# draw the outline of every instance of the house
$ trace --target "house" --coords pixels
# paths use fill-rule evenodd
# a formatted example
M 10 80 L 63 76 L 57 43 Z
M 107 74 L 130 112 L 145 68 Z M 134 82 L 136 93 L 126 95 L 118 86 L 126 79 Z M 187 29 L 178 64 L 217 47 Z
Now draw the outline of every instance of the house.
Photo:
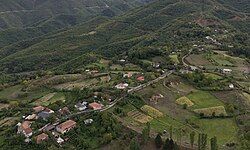
M 87 102 L 84 102 L 80 103 L 80 102 L 76 104 L 75 107 L 76 108 L 80 111 L 86 110 L 87 108 Z
M 63 134 L 76 127 L 76 122 L 72 120 L 68 120 L 63 123 L 59 124 L 56 128 L 57 132 L 62 133 Z
M 38 117 L 44 119 L 42 120 L 46 120 L 50 117 L 50 113 L 45 111 L 41 111 L 43 112 L 38 113 L 37 117 L 38 115 Z
M 222 69 L 222 73 L 225 74 L 229 74 L 233 71 L 230 69 Z
M 30 128 L 31 124 L 31 122 L 29 121 L 24 121 L 23 123 L 19 123 L 17 124 L 18 128 L 18 133 L 20 133 L 24 134 L 25 137 L 29 137 L 32 136 L 33 132 L 32 134 L 32 129 Z
M 131 78 L 133 75 L 133 73 L 131 72 L 129 72 L 123 75 L 124 78 L 128 77 L 126 78 Z
M 64 141 L 64 139 L 60 137 L 59 136 L 56 140 L 58 144 L 62 144 Z
M 195 66 L 190 66 L 190 68 L 192 71 L 196 71 L 198 68 Z
M 138 79 L 136 80 L 140 81 L 144 81 L 145 80 L 144 76 L 140 76 L 136 78 Z
M 58 111 L 60 115 L 66 115 L 70 114 L 70 112 L 68 108 L 69 107 L 64 107 L 58 110 Z
M 118 61 L 122 62 L 125 62 L 127 60 L 124 59 L 122 59 Z
M 39 117 L 35 114 L 31 114 L 33 115 L 29 115 L 24 119 L 29 120 L 35 120 Z
M 38 107 L 34 107 L 33 109 L 35 112 L 36 113 L 43 111 L 45 108 L 42 106 L 36 106 Z
M 37 135 L 39 136 L 36 136 L 35 140 L 36 138 L 36 143 L 39 144 L 43 141 L 48 140 L 48 135 L 44 133 L 41 134 Z
M 120 89 L 125 89 L 129 86 L 128 85 L 127 83 L 121 83 L 117 85 L 116 84 L 115 88 Z
M 93 119 L 88 119 L 84 120 L 85 125 L 91 124 L 93 121 Z
M 45 127 L 43 129 L 44 133 L 46 131 L 50 131 L 54 129 L 55 127 L 55 125 L 50 124 Z
M 229 84 L 229 88 L 232 89 L 234 88 L 234 85 L 233 84 Z
M 102 109 L 102 107 L 103 105 L 96 102 L 91 103 L 89 104 L 89 108 L 94 110 L 98 110 Z
M 50 113 L 48 114 L 54 113 L 54 111 L 48 108 L 46 108 L 45 107 L 44 112 Z

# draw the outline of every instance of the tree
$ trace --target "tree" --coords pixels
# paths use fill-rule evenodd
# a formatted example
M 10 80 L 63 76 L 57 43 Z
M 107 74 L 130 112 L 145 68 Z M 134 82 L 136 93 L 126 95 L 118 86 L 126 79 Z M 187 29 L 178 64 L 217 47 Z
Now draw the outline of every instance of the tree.
M 217 138 L 215 137 L 214 137 L 210 139 L 211 146 L 211 150 L 218 150 L 217 142 Z
M 140 150 L 140 147 L 138 143 L 135 139 L 133 139 L 130 144 L 130 150 Z
M 168 137 L 165 142 L 164 141 L 163 150 L 168 150 L 169 148 L 170 141 Z
M 160 148 L 162 146 L 163 142 L 160 134 L 158 133 L 155 139 L 155 144 L 157 148 Z
M 207 145 L 207 134 L 201 133 L 200 132 L 198 139 L 198 150 L 205 150 Z
M 192 149 L 193 147 L 194 141 L 195 133 L 193 130 L 190 134 L 190 142 Z
M 148 139 L 149 139 L 150 131 L 150 123 L 147 123 L 145 128 L 143 129 L 142 134 L 143 143 L 147 143 Z
M 171 124 L 170 129 L 170 139 L 172 139 L 173 132 L 173 128 Z

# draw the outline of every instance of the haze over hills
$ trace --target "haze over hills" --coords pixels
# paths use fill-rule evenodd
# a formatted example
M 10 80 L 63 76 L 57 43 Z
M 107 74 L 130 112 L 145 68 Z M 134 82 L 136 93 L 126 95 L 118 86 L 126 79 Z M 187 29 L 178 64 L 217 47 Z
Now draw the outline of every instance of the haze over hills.
M 230 44 L 238 45 L 239 41 L 245 47 L 249 46 L 249 40 L 248 36 L 249 30 L 249 13 L 237 9 L 232 6 L 244 5 L 244 3 L 237 3 L 237 4 L 221 1 L 207 1 L 203 6 L 203 1 L 191 0 L 186 0 L 182 1 L 176 0 L 160 0 L 146 6 L 135 9 L 121 16 L 114 19 L 110 19 L 105 17 L 95 18 L 83 24 L 68 30 L 35 39 L 31 39 L 27 41 L 17 43 L 13 45 L 7 46 L 1 49 L 0 60 L 0 70 L 8 73 L 39 70 L 41 69 L 45 70 L 49 69 L 58 68 L 65 65 L 69 68 L 74 69 L 76 63 L 83 61 L 87 53 L 97 53 L 102 56 L 114 56 L 122 54 L 137 53 L 153 47 L 160 49 L 167 45 L 179 45 L 180 49 L 184 45 L 201 39 L 208 35 L 213 35 L 214 31 L 206 27 L 211 27 L 222 30 L 226 30 L 231 33 L 227 39 L 221 37 L 221 41 L 224 41 L 225 45 L 230 41 Z M 244 48 L 240 51 L 249 58 L 249 51 Z M 172 44 L 177 42 L 179 44 Z M 81 59 L 81 61 L 75 62 Z

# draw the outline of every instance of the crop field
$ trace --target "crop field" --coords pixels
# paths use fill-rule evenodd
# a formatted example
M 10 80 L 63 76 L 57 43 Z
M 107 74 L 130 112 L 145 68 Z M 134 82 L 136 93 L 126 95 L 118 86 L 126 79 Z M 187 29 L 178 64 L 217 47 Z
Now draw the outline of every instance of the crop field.
M 195 91 L 197 92 L 192 92 L 186 96 L 195 104 L 190 108 L 195 109 L 197 109 L 211 107 L 220 106 L 224 106 L 224 104 L 218 99 L 214 96 L 209 93 L 210 92 L 204 91 Z
M 18 118 L 19 117 L 7 117 L 1 120 L 0 121 L 0 127 L 9 126 L 13 125 Z
M 15 86 L 9 87 L 1 91 L 0 92 L 0 99 L 5 99 L 12 100 L 17 98 L 19 93 L 20 93 L 23 86 L 21 85 L 17 85 Z
M 40 105 L 47 106 L 58 101 L 65 101 L 65 96 L 61 93 L 50 93 L 42 97 L 33 103 L 35 105 Z
M 196 89 L 190 85 L 187 84 L 183 82 L 178 82 L 180 83 L 175 83 L 171 85 L 172 89 L 171 90 L 177 91 L 175 92 L 182 94 L 180 95 L 185 95 L 191 92 L 197 91 L 196 90 Z
M 193 111 L 199 114 L 203 113 L 205 115 L 203 116 L 209 117 L 215 115 L 215 116 L 219 116 L 224 115 L 222 116 L 227 116 L 226 110 L 225 110 L 224 106 L 218 106 L 214 107 L 211 107 L 199 109 L 196 109 Z
M 218 141 L 218 144 L 221 146 L 228 142 L 230 142 L 236 139 L 238 129 L 236 124 L 233 119 L 229 118 L 219 119 L 221 118 L 217 118 L 215 119 L 198 119 L 194 122 L 199 126 L 199 130 L 202 131 L 207 134 L 209 138 L 216 136 Z
M 214 54 L 210 56 L 212 60 L 218 64 L 218 65 L 223 66 L 234 66 L 234 65 L 230 60 L 229 58 L 223 55 L 217 54 L 218 55 Z
M 163 113 L 156 109 L 150 106 L 146 105 L 145 104 L 142 108 L 141 106 L 141 110 L 146 113 L 150 116 L 154 118 L 162 117 L 163 115 Z
M 133 111 L 128 112 L 128 116 L 133 118 L 135 120 L 141 123 L 143 123 L 143 124 L 148 122 L 152 120 L 153 118 L 142 113 L 137 110 L 133 110 Z
M 176 102 L 177 104 L 182 105 L 186 104 L 188 107 L 195 105 L 194 104 L 191 100 L 184 96 L 179 98 L 176 100 Z
M 9 104 L 6 104 L 0 103 L 0 110 L 5 109 L 3 108 L 8 108 L 9 106 Z
M 186 61 L 191 64 L 197 66 L 205 66 L 212 65 L 212 63 L 208 60 L 205 58 L 206 57 L 200 54 L 201 55 L 193 54 L 192 54 L 186 58 Z

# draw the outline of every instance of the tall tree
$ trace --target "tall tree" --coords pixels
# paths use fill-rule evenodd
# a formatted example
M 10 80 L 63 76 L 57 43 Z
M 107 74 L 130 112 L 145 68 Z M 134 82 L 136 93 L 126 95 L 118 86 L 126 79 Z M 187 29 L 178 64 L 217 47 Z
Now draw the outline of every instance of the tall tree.
M 170 139 L 174 138 L 172 137 L 173 133 L 173 128 L 171 124 L 170 128 L 170 132 L 169 130 L 170 135 Z
M 190 134 L 190 142 L 192 149 L 194 144 L 195 133 L 193 130 Z
M 169 146 L 170 142 L 169 138 L 167 138 L 164 143 L 163 148 L 163 150 L 169 150 Z
M 143 129 L 142 133 L 143 143 L 147 143 L 148 140 L 150 135 L 150 125 L 151 124 L 147 123 L 145 128 Z
M 134 139 L 133 139 L 130 144 L 130 150 L 140 150 L 140 146 L 136 140 Z
M 205 150 L 207 145 L 207 134 L 201 133 L 200 132 L 198 139 L 198 150 Z
M 212 150 L 218 150 L 217 139 L 218 138 L 214 137 L 210 139 L 211 149 Z
M 157 148 L 161 148 L 161 147 L 163 143 L 160 133 L 158 133 L 155 139 L 155 144 Z

